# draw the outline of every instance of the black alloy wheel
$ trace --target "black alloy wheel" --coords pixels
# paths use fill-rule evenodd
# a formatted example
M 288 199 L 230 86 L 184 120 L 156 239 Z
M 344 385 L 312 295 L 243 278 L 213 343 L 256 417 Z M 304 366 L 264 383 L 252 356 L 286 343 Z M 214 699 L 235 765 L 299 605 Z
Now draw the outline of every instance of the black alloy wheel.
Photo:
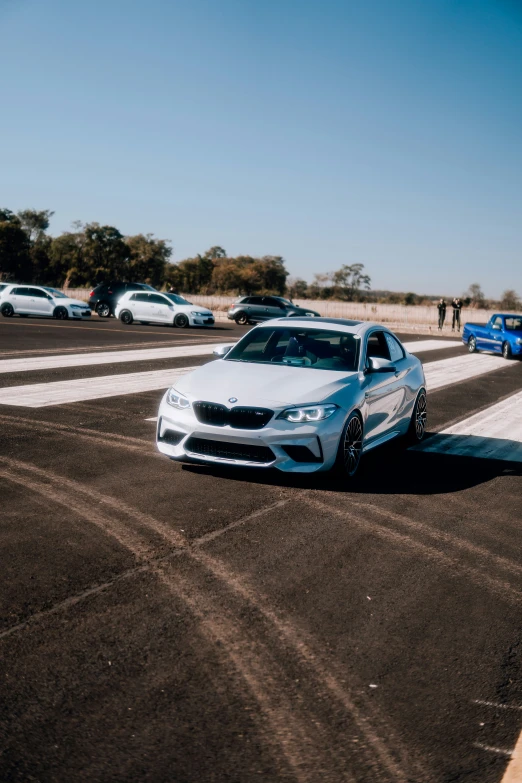
M 69 316 L 66 308 L 62 306 L 58 306 L 60 307 L 55 308 L 53 315 L 54 318 L 60 320 L 67 320 Z
M 420 443 L 424 438 L 427 426 L 427 397 L 425 389 L 421 389 L 418 395 L 414 406 L 410 424 L 406 438 L 407 445 L 414 445 Z
M 512 357 L 512 353 L 510 345 L 508 342 L 504 342 L 502 348 L 502 355 L 506 360 L 510 360 Z
M 183 313 L 179 313 L 181 314 L 176 315 L 174 319 L 174 326 L 180 328 L 185 328 L 189 325 L 189 321 L 188 316 Z
M 96 307 L 96 311 L 99 317 L 107 318 L 110 317 L 111 313 L 109 304 L 107 303 L 101 302 L 103 303 L 99 303 Z
M 133 317 L 132 313 L 128 310 L 123 310 L 120 314 L 119 318 L 122 323 L 128 325 L 130 325 L 133 321 Z
M 476 338 L 474 336 L 470 336 L 469 340 L 468 341 L 468 352 L 471 353 L 475 353 L 477 350 L 476 342 Z
M 242 312 L 237 313 L 234 319 L 237 325 L 247 325 L 248 323 L 248 317 L 246 313 L 241 311 Z
M 360 417 L 357 413 L 353 412 L 350 416 L 344 427 L 340 442 L 337 460 L 336 471 L 342 477 L 352 479 L 358 471 L 362 453 L 363 429 L 362 421 Z
M 3 317 L 12 317 L 14 314 L 14 310 L 13 306 L 9 303 L 5 303 L 1 306 L 0 311 Z

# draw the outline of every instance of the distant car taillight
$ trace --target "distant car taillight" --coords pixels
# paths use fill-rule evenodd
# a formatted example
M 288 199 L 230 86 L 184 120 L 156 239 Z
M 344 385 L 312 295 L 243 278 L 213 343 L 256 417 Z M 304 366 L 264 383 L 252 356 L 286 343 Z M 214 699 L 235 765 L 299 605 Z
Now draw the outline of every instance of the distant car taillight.
M 91 297 L 95 296 L 94 295 L 94 290 L 92 290 L 89 295 Z

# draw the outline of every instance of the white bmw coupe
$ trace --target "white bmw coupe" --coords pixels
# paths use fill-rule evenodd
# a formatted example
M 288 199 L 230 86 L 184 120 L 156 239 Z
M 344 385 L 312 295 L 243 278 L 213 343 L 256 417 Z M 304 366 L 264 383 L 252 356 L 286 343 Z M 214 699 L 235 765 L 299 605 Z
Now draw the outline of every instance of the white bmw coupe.
M 165 394 L 160 405 L 157 430 L 157 443 L 160 451 L 174 460 L 274 468 L 288 472 L 309 472 L 334 470 L 350 478 L 357 473 L 362 453 L 402 435 L 415 444 L 424 438 L 427 417 L 425 380 L 421 361 L 406 351 L 395 335 L 384 327 L 374 323 L 324 318 L 293 318 L 275 319 L 252 329 L 237 344 L 219 346 L 213 351 L 220 359 L 202 366 L 182 377 Z

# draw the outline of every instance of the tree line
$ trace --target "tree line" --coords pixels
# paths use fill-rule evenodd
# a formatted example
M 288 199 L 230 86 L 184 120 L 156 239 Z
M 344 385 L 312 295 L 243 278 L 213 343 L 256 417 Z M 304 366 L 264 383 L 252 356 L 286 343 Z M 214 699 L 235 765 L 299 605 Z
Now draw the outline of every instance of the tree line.
M 94 286 L 102 281 L 121 280 L 146 282 L 158 288 L 170 288 L 188 294 L 230 294 L 234 295 L 265 294 L 283 295 L 298 299 L 316 299 L 401 304 L 432 304 L 438 297 L 418 295 L 412 292 L 371 291 L 371 280 L 362 263 L 344 264 L 336 271 L 316 274 L 310 284 L 302 278 L 290 278 L 283 257 L 275 255 L 256 257 L 245 255 L 230 257 L 222 247 L 214 246 L 202 253 L 175 263 L 171 262 L 172 250 L 169 240 L 155 238 L 151 233 L 125 236 L 114 226 L 75 222 L 72 229 L 53 238 L 48 231 L 53 211 L 28 209 L 15 213 L 8 209 L 0 209 L 0 280 L 31 283 L 67 288 Z M 522 304 L 515 290 L 506 290 L 500 302 L 486 299 L 479 284 L 474 282 L 462 297 L 465 307 L 496 307 L 514 310 L 522 308 Z

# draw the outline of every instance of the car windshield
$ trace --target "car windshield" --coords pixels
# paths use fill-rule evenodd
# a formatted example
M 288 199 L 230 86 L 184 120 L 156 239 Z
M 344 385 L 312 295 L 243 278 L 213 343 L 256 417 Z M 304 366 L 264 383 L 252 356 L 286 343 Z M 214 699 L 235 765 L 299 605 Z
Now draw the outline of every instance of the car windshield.
M 44 290 L 50 293 L 53 297 L 54 298 L 68 298 L 67 296 L 57 289 L 49 287 L 44 287 Z
M 183 305 L 191 305 L 192 303 L 185 299 L 181 296 L 176 294 L 168 293 L 163 295 L 167 297 L 167 298 L 171 300 L 174 304 Z
M 142 289 L 148 290 L 149 291 L 154 291 L 155 293 L 156 289 L 155 288 L 147 284 L 141 284 Z
M 505 326 L 506 330 L 513 331 L 522 331 L 522 317 L 512 316 L 505 318 Z
M 247 334 L 226 356 L 225 360 L 252 363 L 272 363 L 298 367 L 308 367 L 314 369 L 333 370 L 341 372 L 352 372 L 357 370 L 360 339 L 358 335 L 336 331 L 278 327 L 257 327 Z

